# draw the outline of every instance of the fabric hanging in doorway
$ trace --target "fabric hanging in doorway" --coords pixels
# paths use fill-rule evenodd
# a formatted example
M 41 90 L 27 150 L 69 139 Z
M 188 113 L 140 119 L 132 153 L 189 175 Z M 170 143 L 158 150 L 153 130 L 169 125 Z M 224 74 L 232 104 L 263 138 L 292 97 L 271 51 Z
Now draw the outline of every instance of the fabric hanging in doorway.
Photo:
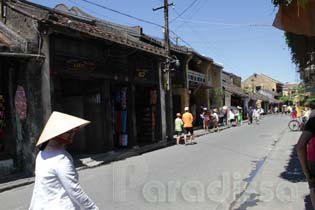
M 114 91 L 112 93 L 112 102 L 113 100 L 112 107 L 112 111 L 113 121 L 112 119 L 113 127 L 113 132 L 114 138 L 118 146 L 127 146 L 128 144 L 127 123 L 127 87 L 115 87 Z
M 27 105 L 26 101 L 26 97 L 24 89 L 22 86 L 18 85 L 16 90 L 15 97 L 15 104 L 16 112 L 17 112 L 20 119 L 21 120 L 22 120 L 26 119 Z

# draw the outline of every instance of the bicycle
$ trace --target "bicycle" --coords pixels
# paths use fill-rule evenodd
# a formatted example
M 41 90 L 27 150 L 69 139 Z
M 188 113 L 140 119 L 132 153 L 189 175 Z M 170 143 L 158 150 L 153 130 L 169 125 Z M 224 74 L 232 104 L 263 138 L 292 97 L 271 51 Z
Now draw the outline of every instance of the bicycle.
M 293 119 L 289 121 L 288 126 L 291 131 L 302 131 L 304 128 L 306 122 L 306 118 L 304 117 L 298 117 L 300 118 Z

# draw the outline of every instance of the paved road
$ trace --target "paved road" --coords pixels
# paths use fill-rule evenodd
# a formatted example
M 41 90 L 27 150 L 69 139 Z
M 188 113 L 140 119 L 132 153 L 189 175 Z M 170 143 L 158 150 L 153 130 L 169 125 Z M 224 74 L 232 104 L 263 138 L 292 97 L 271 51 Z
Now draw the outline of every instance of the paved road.
M 265 117 L 260 124 L 244 125 L 240 127 L 235 127 L 200 137 L 196 139 L 196 144 L 187 146 L 181 145 L 173 146 L 108 164 L 95 168 L 80 171 L 80 182 L 85 190 L 101 209 L 122 210 L 156 210 L 160 209 L 167 210 L 190 210 L 249 209 L 251 208 L 267 210 L 258 206 L 273 203 L 277 199 L 276 206 L 267 209 L 303 209 L 305 204 L 303 200 L 307 194 L 305 181 L 301 180 L 302 184 L 296 189 L 293 181 L 281 177 L 281 171 L 285 171 L 294 145 L 299 134 L 298 132 L 293 133 L 288 131 L 287 124 L 289 117 L 279 115 Z M 27 209 L 31 196 L 33 185 L 29 185 L 0 193 L 0 209 Z M 295 165 L 291 174 L 302 177 L 300 172 Z M 294 208 L 287 208 L 291 198 L 295 198 Z M 270 169 L 275 174 L 264 176 L 265 172 Z M 277 182 L 272 182 L 277 178 Z

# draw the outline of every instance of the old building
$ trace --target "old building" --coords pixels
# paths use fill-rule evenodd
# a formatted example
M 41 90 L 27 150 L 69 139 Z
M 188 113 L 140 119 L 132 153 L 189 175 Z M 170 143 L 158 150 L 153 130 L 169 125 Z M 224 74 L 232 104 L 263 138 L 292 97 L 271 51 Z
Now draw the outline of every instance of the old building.
M 272 78 L 268 76 L 267 75 L 254 73 L 254 74 L 249 77 L 242 82 L 242 86 L 244 90 L 246 90 L 250 92 L 255 92 L 261 90 L 265 90 L 273 92 L 275 95 L 277 97 L 282 95 L 283 87 L 283 83 Z
M 289 96 L 289 97 L 296 93 L 298 88 L 298 84 L 294 84 L 286 83 L 283 85 L 283 91 L 282 95 L 285 96 Z
M 0 58 L 6 61 L 1 63 L 5 71 L 1 71 L 1 89 L 5 105 L 5 119 L 7 130 L 4 140 L 13 142 L 9 154 L 15 161 L 16 166 L 30 173 L 33 171 L 33 163 L 36 153 L 35 144 L 42 127 L 52 110 L 69 113 L 92 121 L 92 123 L 77 135 L 73 145 L 69 148 L 72 153 L 93 153 L 113 151 L 120 147 L 132 147 L 155 143 L 166 138 L 165 112 L 164 89 L 162 82 L 161 62 L 167 57 L 164 49 L 158 46 L 143 33 L 141 27 L 127 27 L 103 21 L 86 14 L 76 8 L 69 9 L 64 5 L 60 5 L 53 10 L 39 5 L 22 1 L 7 1 L 2 3 L 3 13 L 1 21 L 4 26 L 21 38 L 23 53 L 19 54 L 7 54 Z M 14 61 L 15 57 L 19 57 L 19 62 Z M 10 132 L 12 137 L 6 137 Z
M 263 110 L 269 110 L 276 106 L 280 108 L 281 106 L 281 101 L 278 100 L 281 95 L 282 95 L 283 89 L 283 83 L 263 74 L 256 74 L 256 73 L 245 79 L 242 83 L 242 87 L 245 91 L 249 93 L 250 97 L 249 106 L 255 106 L 260 107 L 265 109 Z
M 224 105 L 229 106 L 239 106 L 243 108 L 246 107 L 244 102 L 248 96 L 242 89 L 241 86 L 241 77 L 238 76 L 234 74 L 224 71 L 223 72 L 222 81 L 222 85 L 224 89 L 225 93 L 225 101 Z

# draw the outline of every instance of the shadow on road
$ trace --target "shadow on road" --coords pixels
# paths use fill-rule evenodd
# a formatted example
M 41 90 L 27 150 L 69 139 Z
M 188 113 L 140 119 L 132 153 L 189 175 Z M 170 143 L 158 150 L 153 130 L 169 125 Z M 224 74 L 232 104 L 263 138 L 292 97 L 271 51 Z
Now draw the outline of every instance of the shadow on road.
M 289 161 L 285 168 L 286 170 L 280 174 L 280 177 L 291 182 L 295 183 L 302 182 L 306 182 L 306 179 L 300 166 L 299 159 L 298 161 L 297 155 L 296 146 L 295 144 L 292 148 Z M 313 210 L 311 203 L 310 197 L 309 195 L 304 198 L 305 208 L 307 210 Z

